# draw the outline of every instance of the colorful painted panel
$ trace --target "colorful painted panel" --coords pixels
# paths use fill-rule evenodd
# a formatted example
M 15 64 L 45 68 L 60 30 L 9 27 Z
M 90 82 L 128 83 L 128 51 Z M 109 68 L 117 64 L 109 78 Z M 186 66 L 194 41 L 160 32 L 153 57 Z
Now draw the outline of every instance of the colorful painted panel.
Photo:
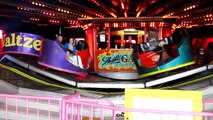
M 136 71 L 136 68 L 134 62 L 132 60 L 131 53 L 132 55 L 132 50 L 99 50 L 96 52 L 97 58 L 97 60 L 96 65 L 98 70 L 109 71 Z
M 8 33 L 4 35 L 3 48 L 3 53 L 18 53 L 34 55 L 38 56 L 40 54 L 40 50 L 42 37 L 37 35 L 27 33 L 17 32 L 15 33 Z

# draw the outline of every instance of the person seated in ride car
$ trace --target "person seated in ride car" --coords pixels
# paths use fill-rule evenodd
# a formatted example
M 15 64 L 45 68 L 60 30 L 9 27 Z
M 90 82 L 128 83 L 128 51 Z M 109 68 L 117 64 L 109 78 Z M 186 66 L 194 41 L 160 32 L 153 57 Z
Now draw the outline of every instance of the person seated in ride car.
M 70 38 L 69 41 L 69 43 L 67 43 L 63 46 L 67 49 L 66 56 L 66 60 L 74 65 L 79 67 L 82 68 L 83 68 L 83 63 L 82 65 L 81 57 L 77 55 L 76 50 L 76 42 L 74 38 Z
M 153 51 L 158 52 L 152 56 L 151 59 L 152 61 L 157 63 L 159 65 L 165 64 L 170 57 L 168 53 L 167 52 L 166 47 L 167 49 L 166 43 L 163 41 L 159 41 L 158 45 L 156 49 Z
M 58 40 L 63 46 L 65 44 L 63 36 L 60 34 L 56 34 L 56 40 Z
M 71 54 L 72 56 L 76 55 L 76 51 L 75 40 L 74 38 L 70 38 L 69 41 L 69 43 L 66 43 L 64 46 L 65 49 L 66 47 L 67 51 L 67 56 L 65 57 L 69 57 Z

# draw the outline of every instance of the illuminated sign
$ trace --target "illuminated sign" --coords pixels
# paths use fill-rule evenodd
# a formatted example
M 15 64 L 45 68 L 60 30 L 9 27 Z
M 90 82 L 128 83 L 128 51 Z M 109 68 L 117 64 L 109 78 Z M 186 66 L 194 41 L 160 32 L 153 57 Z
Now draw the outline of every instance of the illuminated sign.
M 99 41 L 102 42 L 106 42 L 106 31 L 101 31 L 99 32 L 98 33 L 99 37 Z
M 42 37 L 37 35 L 26 33 L 20 33 L 16 32 L 18 33 L 8 33 L 4 35 L 3 48 L 3 54 L 4 52 L 7 53 L 5 52 L 13 53 L 17 53 L 17 52 L 19 53 L 35 55 L 39 55 L 40 51 Z
M 134 62 L 133 62 L 131 57 L 132 51 L 133 50 L 107 50 L 109 51 L 105 50 L 100 50 L 98 51 L 97 52 L 97 62 L 98 70 L 115 71 L 136 71 L 136 68 Z
M 100 37 L 100 42 L 105 42 L 106 40 L 105 34 L 101 34 Z

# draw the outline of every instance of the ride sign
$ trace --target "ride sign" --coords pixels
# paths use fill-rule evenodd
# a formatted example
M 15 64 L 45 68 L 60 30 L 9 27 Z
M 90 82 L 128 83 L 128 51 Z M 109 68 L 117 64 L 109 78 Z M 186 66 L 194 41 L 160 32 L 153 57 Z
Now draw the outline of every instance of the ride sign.
M 97 58 L 97 65 L 98 70 L 115 71 L 136 71 L 136 68 L 134 62 L 132 60 L 131 53 L 132 55 L 132 50 L 100 50 L 96 52 Z
M 38 56 L 40 54 L 40 50 L 42 37 L 37 35 L 27 33 L 17 32 L 15 33 L 8 33 L 4 35 L 3 44 L 3 51 L 1 52 L 6 53 L 17 53 L 28 54 Z

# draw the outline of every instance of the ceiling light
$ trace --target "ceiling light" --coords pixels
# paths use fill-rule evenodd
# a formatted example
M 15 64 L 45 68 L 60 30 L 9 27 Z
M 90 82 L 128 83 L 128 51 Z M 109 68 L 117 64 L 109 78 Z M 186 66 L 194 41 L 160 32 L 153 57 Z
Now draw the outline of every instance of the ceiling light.
M 122 9 L 124 9 L 124 4 L 122 2 L 121 5 Z
M 128 29 L 124 29 L 124 31 L 138 31 L 136 29 L 130 28 Z
M 125 17 L 127 17 L 127 12 L 124 12 Z

